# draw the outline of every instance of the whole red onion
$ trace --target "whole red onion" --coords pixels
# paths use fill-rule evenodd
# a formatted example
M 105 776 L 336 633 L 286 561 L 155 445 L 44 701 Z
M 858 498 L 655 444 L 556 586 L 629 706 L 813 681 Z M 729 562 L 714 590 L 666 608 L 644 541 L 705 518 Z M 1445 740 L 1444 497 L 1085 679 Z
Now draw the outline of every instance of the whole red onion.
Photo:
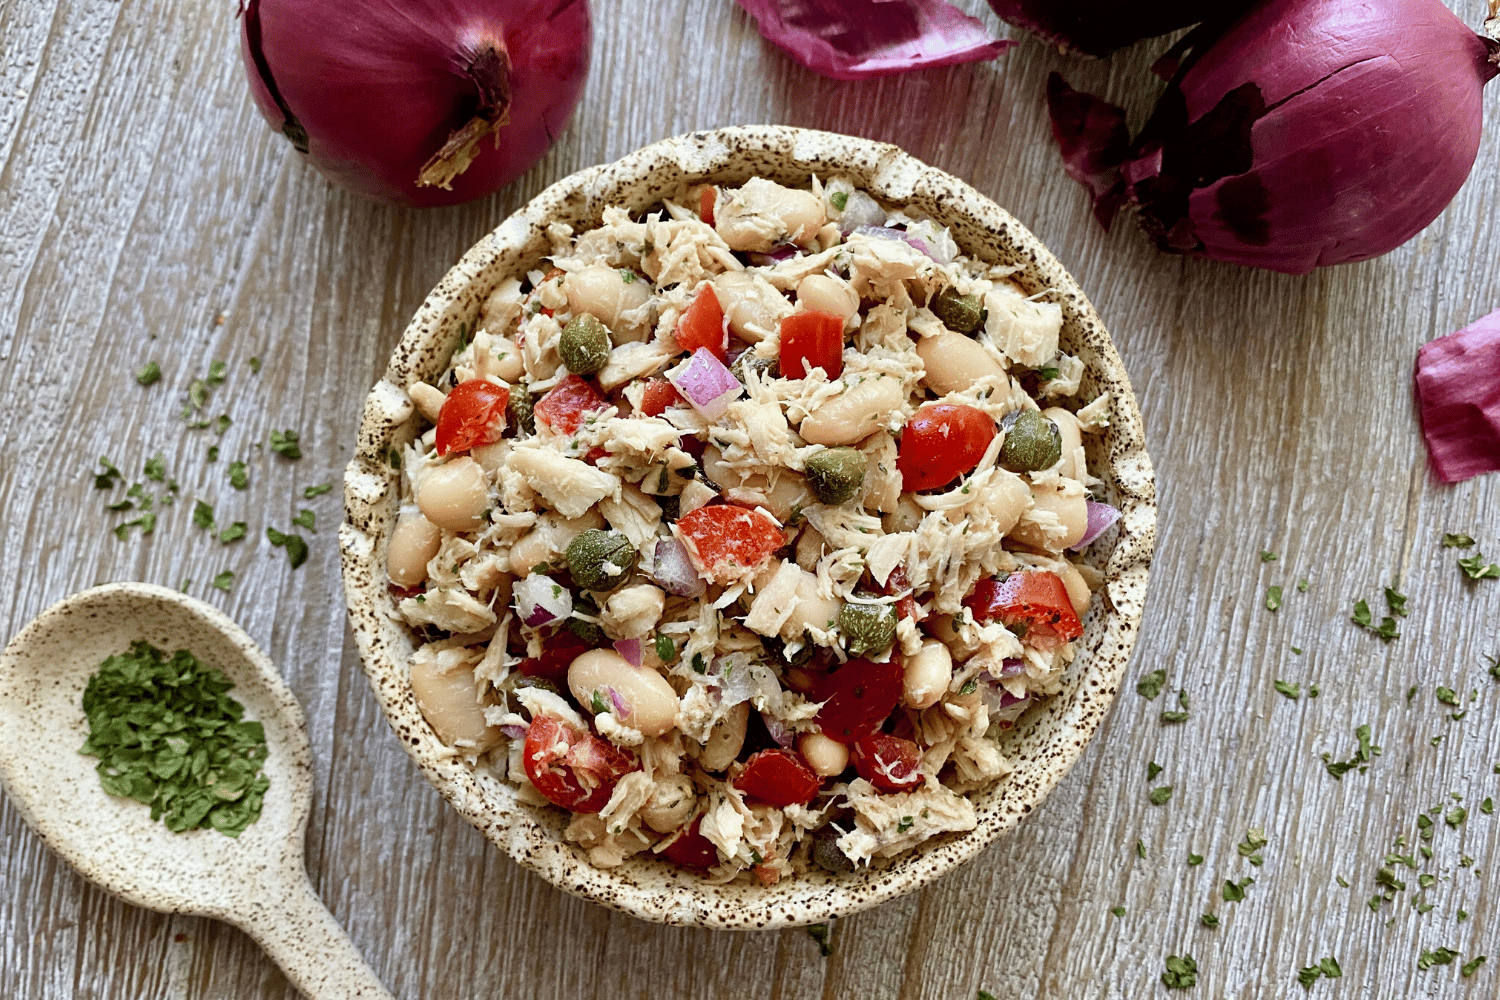
M 589 64 L 592 25 L 586 0 L 240 0 L 242 51 L 254 100 L 267 121 L 328 177 L 355 192 L 385 201 L 423 206 L 453 204 L 477 198 L 505 186 L 539 160 L 560 133 L 579 99 Z
M 1306 273 L 1315 267 L 1364 260 L 1391 251 L 1428 225 L 1453 198 L 1473 167 L 1481 135 L 1481 89 L 1498 71 L 1500 44 L 1476 35 L 1438 0 L 1263 0 L 1220 35 L 1185 58 L 1148 123 L 1130 147 L 1124 150 L 1119 109 L 1053 81 L 1049 91 L 1057 134 L 1071 174 L 1090 183 L 1098 205 L 1111 199 L 1103 173 L 1119 164 L 1119 184 L 1139 210 L 1139 220 L 1162 249 L 1291 273 Z
M 1146 3 L 1103 0 L 989 0 L 990 7 L 1005 21 L 1033 32 L 1068 52 L 1101 56 L 1145 38 L 1155 37 L 1208 20 L 1228 20 L 1248 7 L 1251 0 L 1218 0 L 1211 4 L 1198 0 L 1156 0 Z

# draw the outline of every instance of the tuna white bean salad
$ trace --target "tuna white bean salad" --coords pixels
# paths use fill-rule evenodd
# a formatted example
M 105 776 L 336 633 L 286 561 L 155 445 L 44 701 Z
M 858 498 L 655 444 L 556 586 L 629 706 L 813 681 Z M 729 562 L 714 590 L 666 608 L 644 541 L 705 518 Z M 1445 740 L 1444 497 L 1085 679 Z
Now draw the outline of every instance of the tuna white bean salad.
M 947 229 L 898 205 L 882 205 L 843 178 L 813 179 L 802 189 L 755 177 L 737 187 L 692 186 L 644 214 L 610 207 L 594 230 L 550 227 L 551 256 L 535 270 L 500 281 L 441 377 L 406 387 L 427 427 L 401 455 L 402 502 L 386 561 L 400 616 L 418 637 L 409 680 L 423 717 L 454 754 L 516 786 L 521 801 L 566 811 L 566 838 L 602 868 L 646 852 L 718 881 L 785 879 L 884 863 L 934 836 L 976 828 L 972 793 L 1012 772 L 997 739 L 1035 701 L 1060 691 L 1100 575 L 1076 555 L 1119 516 L 1090 492 L 1103 486 L 1086 468 L 1083 438 L 1108 426 L 1110 397 L 1080 398 L 1084 362 L 1059 350 L 1061 307 L 1012 283 L 1017 269 L 963 257 Z

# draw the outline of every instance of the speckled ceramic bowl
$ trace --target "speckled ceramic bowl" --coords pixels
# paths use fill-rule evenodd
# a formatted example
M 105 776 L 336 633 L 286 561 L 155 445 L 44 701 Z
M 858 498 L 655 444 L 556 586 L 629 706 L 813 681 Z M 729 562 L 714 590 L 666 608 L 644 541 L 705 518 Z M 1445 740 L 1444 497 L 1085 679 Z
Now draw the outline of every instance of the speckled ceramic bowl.
M 1098 316 L 1073 278 L 1030 232 L 978 191 L 884 143 L 788 127 L 752 126 L 686 135 L 652 144 L 616 162 L 579 172 L 548 188 L 467 253 L 432 292 L 412 321 L 365 406 L 356 455 L 345 475 L 347 516 L 341 532 L 346 597 L 365 669 L 394 731 L 409 754 L 456 809 L 513 858 L 566 891 L 656 922 L 724 928 L 765 928 L 825 921 L 910 892 L 974 857 L 1039 803 L 1075 762 L 1111 704 L 1139 627 L 1155 533 L 1154 481 L 1138 410 L 1126 372 Z M 598 223 L 606 205 L 643 209 L 688 184 L 709 180 L 733 184 L 757 175 L 802 186 L 811 175 L 843 174 L 888 204 L 909 206 L 948 226 L 965 254 L 1022 267 L 1017 277 L 1029 292 L 1046 292 L 1063 310 L 1062 346 L 1086 362 L 1085 398 L 1109 391 L 1117 402 L 1109 432 L 1089 438 L 1090 463 L 1125 516 L 1088 554 L 1106 576 L 1063 691 L 1026 714 L 1001 748 L 1017 767 L 1010 779 L 973 795 L 980 816 L 977 830 L 930 840 L 888 866 L 844 876 L 809 875 L 767 888 L 749 884 L 712 885 L 668 863 L 638 856 L 617 869 L 597 869 L 562 838 L 563 812 L 518 804 L 514 788 L 451 757 L 419 713 L 407 678 L 414 637 L 397 621 L 384 570 L 386 544 L 398 510 L 399 480 L 388 459 L 392 449 L 411 440 L 417 427 L 404 385 L 442 372 L 464 326 L 474 322 L 487 295 L 502 278 L 534 268 L 547 252 L 546 225 L 560 221 L 582 230 Z

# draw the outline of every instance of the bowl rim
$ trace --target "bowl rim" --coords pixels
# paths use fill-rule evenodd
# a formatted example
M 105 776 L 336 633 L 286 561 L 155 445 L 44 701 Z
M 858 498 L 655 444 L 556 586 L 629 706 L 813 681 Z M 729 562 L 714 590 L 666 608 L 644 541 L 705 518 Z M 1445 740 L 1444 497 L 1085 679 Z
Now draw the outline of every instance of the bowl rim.
M 513 859 L 569 893 L 654 922 L 726 929 L 769 928 L 824 922 L 911 892 L 975 857 L 1043 800 L 1080 757 L 1114 699 L 1140 625 L 1155 537 L 1156 510 L 1154 479 L 1138 407 L 1127 374 L 1103 324 L 1077 283 L 1045 246 L 1010 214 L 972 187 L 884 142 L 787 126 L 748 125 L 681 135 L 650 144 L 614 162 L 583 169 L 549 186 L 473 246 L 433 289 L 414 316 L 365 403 L 355 453 L 344 476 L 346 517 L 339 531 L 346 601 L 362 664 L 388 723 L 417 766 L 456 810 Z M 394 617 L 384 572 L 382 533 L 392 520 L 401 482 L 392 457 L 414 410 L 404 388 L 414 377 L 437 374 L 496 282 L 546 243 L 546 227 L 561 218 L 598 220 L 603 208 L 636 191 L 636 210 L 653 204 L 663 193 L 708 180 L 741 181 L 756 173 L 787 178 L 843 174 L 888 204 L 916 205 L 950 227 L 964 253 L 1019 265 L 1018 281 L 1063 307 L 1065 344 L 1086 361 L 1086 383 L 1113 396 L 1111 420 L 1092 464 L 1110 486 L 1122 515 L 1102 571 L 1105 579 L 1070 674 L 1071 697 L 1053 696 L 1039 708 L 1054 732 L 1034 754 L 1012 758 L 1016 773 L 969 796 L 981 807 L 977 829 L 928 841 L 888 865 L 838 877 L 809 875 L 772 886 L 712 885 L 665 862 L 633 858 L 619 868 L 596 868 L 558 834 L 563 824 L 544 809 L 516 803 L 514 787 L 466 763 L 437 739 L 418 711 L 406 677 L 411 638 Z M 1042 727 L 1035 720 L 1023 728 L 1031 735 Z

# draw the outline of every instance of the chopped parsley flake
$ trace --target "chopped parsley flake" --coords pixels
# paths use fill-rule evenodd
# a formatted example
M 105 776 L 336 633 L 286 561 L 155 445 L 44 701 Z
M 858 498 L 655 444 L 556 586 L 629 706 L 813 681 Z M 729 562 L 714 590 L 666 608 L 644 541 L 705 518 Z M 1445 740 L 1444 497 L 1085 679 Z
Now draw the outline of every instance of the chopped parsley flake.
M 1191 955 L 1180 956 L 1170 955 L 1165 959 L 1165 970 L 1161 975 L 1161 982 L 1169 988 L 1189 988 L 1195 986 L 1197 982 L 1197 964 Z
M 1331 775 L 1340 780 L 1345 773 L 1356 768 L 1363 773 L 1374 756 L 1382 753 L 1382 748 L 1371 743 L 1371 727 L 1367 723 L 1356 728 L 1357 749 L 1349 761 L 1334 761 L 1327 752 L 1322 755 L 1326 768 Z
M 212 582 L 212 586 L 223 591 L 228 592 L 231 588 L 235 575 L 231 570 L 225 570 L 216 575 Z
M 304 499 L 312 499 L 332 491 L 332 484 L 328 483 L 322 483 L 304 488 L 303 493 Z
M 156 453 L 145 461 L 143 475 L 149 480 L 162 483 L 166 477 L 165 461 L 161 453 Z
M 1149 795 L 1149 800 L 1152 805 L 1162 805 L 1170 800 L 1173 790 L 1173 786 L 1167 785 L 1152 789 Z
M 1493 563 L 1485 563 L 1483 555 L 1477 555 L 1471 558 L 1458 560 L 1458 564 L 1468 579 L 1475 580 L 1500 578 L 1500 565 Z
M 1163 711 L 1160 715 L 1161 722 L 1165 724 L 1179 723 L 1189 719 L 1189 699 L 1184 689 L 1179 689 L 1178 700 L 1182 710 L 1176 711 Z
M 1139 858 L 1144 859 L 1147 857 L 1147 850 L 1143 840 L 1138 839 L 1136 846 L 1136 853 Z
M 1204 856 L 1190 852 L 1187 859 L 1187 864 L 1190 866 L 1197 866 L 1202 864 L 1204 860 Z
M 1247 876 L 1239 881 L 1225 880 L 1222 891 L 1222 897 L 1225 902 L 1233 902 L 1242 901 L 1245 897 L 1245 889 L 1256 881 L 1251 877 Z
M 1220 921 L 1216 914 L 1210 913 L 1203 913 L 1200 918 L 1202 925 L 1209 928 L 1216 928 L 1220 926 Z
M 1263 563 L 1274 561 L 1278 558 L 1277 554 L 1268 550 L 1262 550 L 1260 554 L 1260 558 Z
M 1117 917 L 1123 917 L 1127 912 L 1125 907 L 1121 905 L 1116 906 L 1111 908 L 1110 913 Z
M 95 489 L 109 489 L 116 485 L 123 477 L 119 469 L 115 467 L 107 457 L 101 457 L 98 462 L 103 468 L 103 472 L 95 474 Z
M 1458 706 L 1459 700 L 1457 694 L 1450 688 L 1440 686 L 1435 689 L 1435 695 L 1438 701 L 1450 705 Z
M 1466 548 L 1473 547 L 1476 543 L 1474 539 L 1466 534 L 1458 533 L 1445 533 L 1442 537 L 1441 546 L 1444 548 Z
M 1479 808 L 1481 813 L 1487 815 L 1492 815 L 1494 811 L 1494 806 L 1492 798 L 1486 797 L 1481 803 Z
M 808 925 L 807 933 L 818 943 L 821 956 L 825 958 L 831 956 L 833 950 L 830 939 L 830 926 L 825 923 Z
M 1283 596 L 1281 587 L 1277 585 L 1268 586 L 1265 602 L 1266 609 L 1273 612 L 1279 610 L 1282 604 Z
M 1166 673 L 1164 669 L 1158 669 L 1147 674 L 1140 679 L 1136 687 L 1137 693 L 1149 700 L 1154 700 L 1161 692 L 1166 681 Z
M 272 451 L 287 459 L 299 459 L 302 455 L 299 445 L 299 436 L 296 431 L 288 429 L 283 431 L 272 430 L 269 437 L 270 447 Z
M 202 500 L 198 500 L 195 504 L 192 516 L 193 525 L 203 529 L 212 529 L 215 524 L 213 507 Z
M 266 530 L 267 538 L 273 546 L 285 548 L 292 568 L 295 570 L 305 562 L 308 556 L 308 547 L 306 541 L 301 536 L 290 533 L 283 533 L 268 526 Z
M 1461 806 L 1456 806 L 1444 815 L 1444 821 L 1450 828 L 1456 828 L 1462 824 L 1467 817 L 1467 810 Z
M 902 816 L 898 822 L 897 829 L 897 833 L 906 833 L 914 824 L 914 817 L 910 816 Z
M 227 413 L 218 416 L 212 423 L 212 429 L 215 434 L 221 436 L 232 425 L 232 421 Z
M 253 356 L 248 359 L 248 364 L 253 374 L 259 374 L 262 366 L 262 361 L 260 357 L 256 356 Z
M 241 521 L 235 521 L 228 527 L 219 532 L 218 538 L 221 543 L 228 544 L 246 537 L 248 530 L 247 522 Z
M 316 533 L 315 522 L 315 515 L 313 511 L 309 509 L 302 509 L 297 516 L 292 519 L 292 523 L 297 526 L 305 528 Z
M 1407 596 L 1399 594 L 1393 587 L 1385 587 L 1384 594 L 1390 612 L 1395 616 L 1406 617 L 1408 613 L 1406 609 Z
M 248 487 L 249 480 L 247 464 L 242 461 L 236 461 L 229 464 L 227 473 L 231 486 L 237 489 L 242 490 Z
M 838 191 L 830 194 L 829 199 L 830 205 L 836 210 L 840 212 L 844 211 L 846 207 L 849 195 L 847 192 Z
M 1463 964 L 1460 968 L 1461 975 L 1466 978 L 1471 976 L 1476 972 L 1480 965 L 1486 961 L 1486 956 L 1480 955 Z
M 135 372 L 135 380 L 142 386 L 150 386 L 161 379 L 161 370 L 159 364 L 155 361 L 149 361 Z
M 1148 763 L 1147 774 L 1147 781 L 1153 780 L 1163 770 L 1162 766 L 1153 761 Z
M 1457 951 L 1444 947 L 1440 947 L 1429 951 L 1423 951 L 1419 957 L 1417 966 L 1420 971 L 1425 971 L 1436 965 L 1445 965 L 1450 964 L 1461 954 Z
M 655 651 L 659 659 L 666 663 L 670 662 L 676 656 L 676 651 L 675 646 L 670 637 L 663 634 L 658 634 L 654 641 Z
M 1237 851 L 1241 857 L 1250 857 L 1269 843 L 1263 828 L 1249 828 L 1242 842 L 1237 845 Z
M 1273 683 L 1275 690 L 1290 699 L 1294 700 L 1300 697 L 1301 692 L 1301 688 L 1300 684 L 1276 679 Z

